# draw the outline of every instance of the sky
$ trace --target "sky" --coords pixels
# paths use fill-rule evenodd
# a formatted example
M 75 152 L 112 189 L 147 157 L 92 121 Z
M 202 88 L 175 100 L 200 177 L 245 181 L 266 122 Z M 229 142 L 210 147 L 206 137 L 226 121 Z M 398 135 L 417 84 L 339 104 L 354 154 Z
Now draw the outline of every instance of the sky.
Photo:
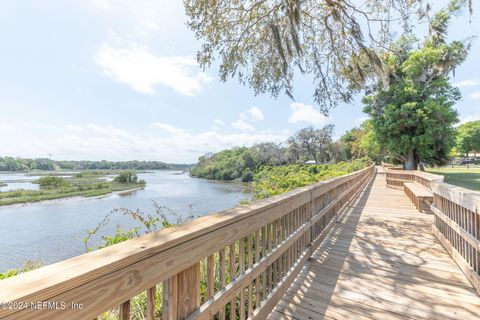
M 341 104 L 326 117 L 320 113 L 312 98 L 313 86 L 309 79 L 298 77 L 294 91 L 295 101 L 284 95 L 275 99 L 267 94 L 255 96 L 251 90 L 232 79 L 224 83 L 218 80 L 216 67 L 201 71 L 194 59 L 200 43 L 186 25 L 187 20 L 181 1 L 165 0 L 88 0 L 78 1 L 52 0 L 44 1 L 25 0 L 3 2 L 0 14 L 0 156 L 47 157 L 58 160 L 155 160 L 173 163 L 194 163 L 200 155 L 236 146 L 268 141 L 281 142 L 298 130 L 307 126 L 321 127 L 327 124 L 334 124 L 336 137 L 365 120 L 359 95 L 353 104 Z M 456 105 L 462 122 L 480 119 L 480 46 L 477 39 L 466 62 L 457 69 L 453 81 L 462 90 L 463 100 Z M 460 39 L 479 33 L 480 25 L 476 6 L 470 24 L 465 16 L 453 21 L 450 30 L 451 38 Z

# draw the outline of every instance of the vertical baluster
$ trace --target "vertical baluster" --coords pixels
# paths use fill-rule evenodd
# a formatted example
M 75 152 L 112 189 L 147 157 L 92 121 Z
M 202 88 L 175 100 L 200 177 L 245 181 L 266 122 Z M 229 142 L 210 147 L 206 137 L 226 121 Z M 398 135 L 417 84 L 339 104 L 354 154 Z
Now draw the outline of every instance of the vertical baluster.
M 219 251 L 219 272 L 220 290 L 221 290 L 225 287 L 226 281 L 225 277 L 226 263 L 225 248 L 224 248 Z M 220 320 L 225 320 L 225 307 L 223 307 L 220 311 L 219 316 Z
M 187 317 L 190 313 L 200 306 L 200 264 L 199 262 L 181 272 L 177 274 L 177 289 L 178 291 L 177 316 L 182 319 Z
M 262 247 L 262 257 L 266 257 L 267 243 L 266 235 L 267 231 L 267 227 L 266 226 L 261 229 Z M 262 274 L 262 299 L 265 299 L 266 295 L 266 276 L 267 272 L 265 270 Z
M 162 312 L 163 316 L 163 319 L 168 320 L 176 320 L 177 318 L 178 293 L 177 282 L 177 275 L 175 275 L 163 282 L 163 308 Z
M 253 264 L 253 242 L 252 240 L 253 234 L 248 235 L 248 269 L 249 267 L 250 269 Z M 247 304 L 248 302 L 248 315 L 251 315 L 253 311 L 253 301 L 252 297 L 253 285 L 253 278 L 252 280 L 248 286 L 248 299 Z
M 255 263 L 258 263 L 260 259 L 260 254 L 261 250 L 260 243 L 260 230 L 257 230 L 255 234 Z M 258 308 L 260 304 L 260 276 L 258 276 L 255 281 L 255 292 L 256 302 L 255 307 Z
M 239 245 L 240 245 L 239 250 L 239 272 L 241 276 L 244 273 L 245 269 L 245 238 L 244 238 L 240 240 Z M 246 319 L 245 318 L 245 291 L 243 287 L 240 291 L 240 320 Z
M 146 316 L 147 320 L 154 320 L 155 318 L 156 298 L 156 286 L 153 287 L 147 290 L 147 305 Z
M 272 284 L 271 288 L 274 289 L 277 283 L 278 269 L 278 259 L 277 259 L 273 262 L 272 269 Z M 277 232 L 277 220 L 275 220 L 272 224 L 272 242 L 273 248 L 276 248 L 277 246 L 278 235 Z
M 119 319 L 122 320 L 130 320 L 130 300 L 128 300 L 120 305 L 119 310 Z
M 271 279 L 272 267 L 270 264 L 267 268 L 266 273 L 266 286 L 267 292 L 266 291 L 267 296 L 270 292 L 271 286 Z M 271 224 L 267 224 L 266 228 L 267 242 L 267 256 L 271 251 Z
M 235 261 L 235 243 L 231 245 L 230 246 L 230 251 L 229 249 L 230 259 L 230 282 L 232 282 L 235 278 L 235 273 L 236 268 Z M 230 318 L 231 320 L 235 320 L 236 318 L 236 298 L 234 297 L 230 302 Z
M 211 255 L 207 257 L 207 300 L 212 298 L 214 294 L 215 290 L 215 286 L 214 267 L 214 255 Z

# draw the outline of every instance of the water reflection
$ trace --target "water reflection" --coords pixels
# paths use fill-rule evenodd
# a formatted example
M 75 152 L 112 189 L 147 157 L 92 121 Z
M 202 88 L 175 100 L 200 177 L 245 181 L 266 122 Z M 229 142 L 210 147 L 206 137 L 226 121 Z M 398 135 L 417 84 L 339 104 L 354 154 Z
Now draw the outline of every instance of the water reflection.
M 31 204 L 0 207 L 1 230 L 0 235 L 0 270 L 21 266 L 28 259 L 40 259 L 47 264 L 62 260 L 85 252 L 85 247 L 82 241 L 87 231 L 95 227 L 114 208 L 138 209 L 147 213 L 154 211 L 153 201 L 176 212 L 181 219 L 189 215 L 200 216 L 235 206 L 242 200 L 250 197 L 250 189 L 247 185 L 236 182 L 224 182 L 212 181 L 190 177 L 177 171 L 156 171 L 147 173 L 140 173 L 138 178 L 148 181 L 145 190 L 130 191 L 95 199 L 82 198 L 58 200 Z M 131 228 L 137 225 L 131 218 L 121 214 L 111 215 L 109 225 L 100 232 L 99 236 L 113 234 L 118 224 L 122 229 Z M 17 179 L 34 179 L 20 175 Z M 171 215 L 172 220 L 178 218 Z M 0 175 L 1 182 L 4 175 Z

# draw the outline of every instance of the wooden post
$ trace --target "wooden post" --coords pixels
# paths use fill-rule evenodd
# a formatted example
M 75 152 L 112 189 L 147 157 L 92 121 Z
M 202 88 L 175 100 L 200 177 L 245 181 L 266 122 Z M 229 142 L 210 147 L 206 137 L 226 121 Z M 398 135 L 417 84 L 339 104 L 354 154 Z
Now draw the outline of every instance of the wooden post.
M 177 319 L 184 319 L 191 313 L 200 306 L 200 263 L 196 263 L 196 264 L 177 274 L 177 288 L 178 292 L 177 299 Z
M 197 263 L 192 266 L 172 277 L 164 282 L 164 290 L 163 319 L 174 320 L 185 319 L 186 317 L 200 306 L 200 263 Z
M 129 320 L 130 318 L 130 300 L 128 300 L 120 305 L 119 312 L 119 319 L 122 320 Z

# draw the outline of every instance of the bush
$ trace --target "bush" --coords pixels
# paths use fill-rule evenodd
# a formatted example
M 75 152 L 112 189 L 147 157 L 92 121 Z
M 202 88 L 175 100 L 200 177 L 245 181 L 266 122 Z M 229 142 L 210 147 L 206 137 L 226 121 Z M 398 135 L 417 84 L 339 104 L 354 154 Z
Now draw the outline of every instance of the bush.
M 324 180 L 343 175 L 362 169 L 372 163 L 367 159 L 358 159 L 351 162 L 340 162 L 336 164 L 324 165 L 312 165 L 298 164 L 283 166 L 262 166 L 254 176 L 253 183 L 255 195 L 254 196 L 255 199 L 261 199 L 286 192 L 296 188 L 312 184 Z
M 62 178 L 54 176 L 44 176 L 34 181 L 34 183 L 39 184 L 40 187 L 45 188 L 60 188 L 69 186 L 70 184 L 69 182 Z
M 248 167 L 243 173 L 241 177 L 242 182 L 249 182 L 253 181 L 254 176 L 252 172 Z
M 114 178 L 114 181 L 120 183 L 137 183 L 138 179 L 138 178 L 134 171 L 122 171 L 124 172 L 120 172 L 119 175 Z

